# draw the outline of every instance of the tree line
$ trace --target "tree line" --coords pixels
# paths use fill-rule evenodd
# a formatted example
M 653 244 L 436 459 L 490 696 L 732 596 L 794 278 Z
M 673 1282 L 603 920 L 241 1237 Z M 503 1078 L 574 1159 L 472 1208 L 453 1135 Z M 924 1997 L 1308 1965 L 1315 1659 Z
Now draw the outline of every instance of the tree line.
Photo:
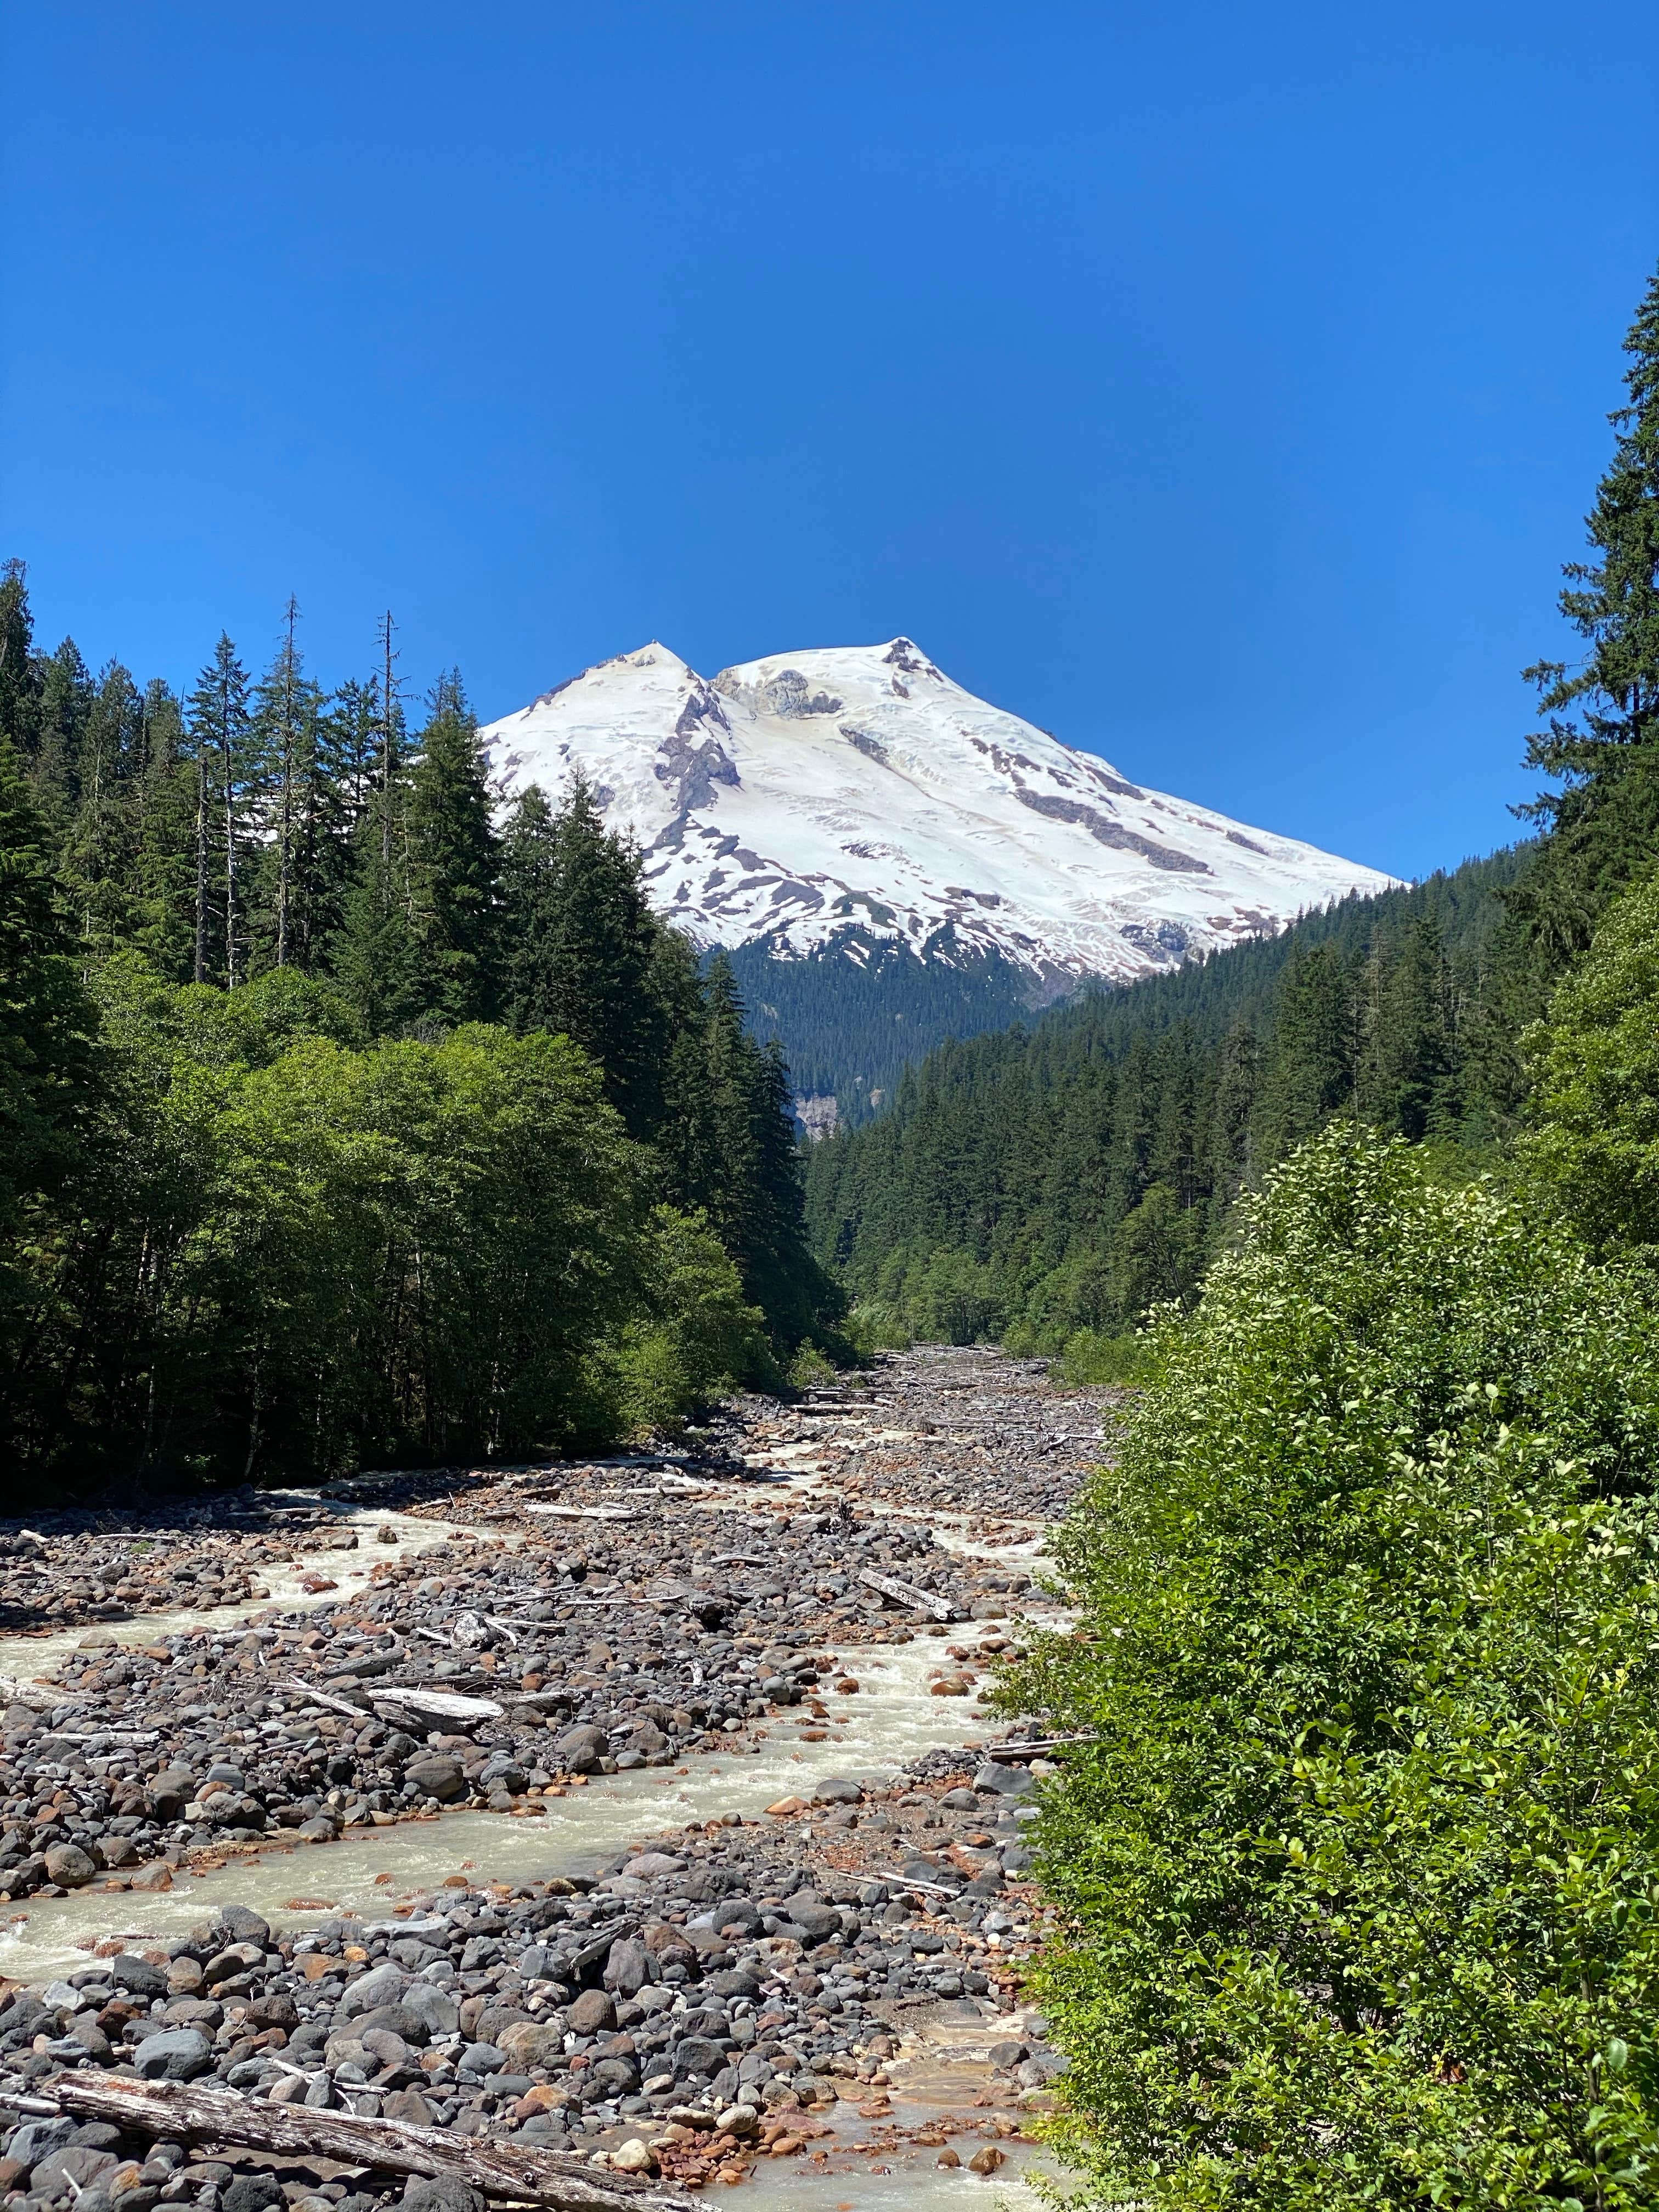
M 779 1051 L 752 1041 L 735 981 L 651 914 L 632 848 L 605 830 L 585 787 L 526 792 L 503 817 L 459 674 L 439 679 L 414 727 L 398 686 L 389 617 L 371 671 L 327 692 L 307 672 L 290 604 L 270 667 L 255 681 L 226 636 L 185 696 L 111 662 L 93 676 L 73 642 L 37 650 L 24 572 L 15 562 L 0 576 L 0 1421 L 21 1469 L 68 1480 L 333 1472 L 362 1462 L 520 1450 L 669 1413 L 728 1379 L 763 1376 L 834 1320 L 838 1295 L 807 1249 L 788 1073 Z
M 862 1303 L 863 1322 L 882 1337 L 1004 1338 L 1013 1349 L 1056 1352 L 1074 1339 L 1113 1340 L 1154 1300 L 1191 1294 L 1218 1244 L 1240 1193 L 1333 1114 L 1347 1111 L 1407 1139 L 1482 1146 L 1506 1127 L 1516 1094 L 1515 1030 L 1501 1009 L 1514 984 L 1502 896 L 1524 870 L 1524 854 L 1512 850 L 1407 889 L 1310 915 L 1279 938 L 1233 948 L 1204 963 L 1117 991 L 1091 991 L 1034 1024 L 944 1046 L 903 1074 L 889 1115 L 813 1148 L 808 1168 L 809 1210 L 822 1254 L 843 1272 Z

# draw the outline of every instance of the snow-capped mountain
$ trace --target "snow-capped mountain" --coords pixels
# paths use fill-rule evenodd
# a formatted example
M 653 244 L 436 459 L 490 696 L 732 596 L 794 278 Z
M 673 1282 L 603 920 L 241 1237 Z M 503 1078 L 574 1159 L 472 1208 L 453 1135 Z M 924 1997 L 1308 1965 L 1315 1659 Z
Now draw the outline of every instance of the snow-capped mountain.
M 972 696 L 902 636 L 882 646 L 808 650 L 726 669 L 708 681 L 658 642 L 592 666 L 483 732 L 493 773 L 508 794 L 538 782 L 552 797 L 574 769 L 586 778 L 608 823 L 638 840 L 653 902 L 703 946 L 763 945 L 787 958 L 844 948 L 860 961 L 884 940 L 916 953 L 998 955 L 1030 973 L 1046 994 L 1085 975 L 1125 981 L 1255 934 L 1275 932 L 1304 910 L 1391 882 L 1383 873 L 1132 783 L 1104 762 Z

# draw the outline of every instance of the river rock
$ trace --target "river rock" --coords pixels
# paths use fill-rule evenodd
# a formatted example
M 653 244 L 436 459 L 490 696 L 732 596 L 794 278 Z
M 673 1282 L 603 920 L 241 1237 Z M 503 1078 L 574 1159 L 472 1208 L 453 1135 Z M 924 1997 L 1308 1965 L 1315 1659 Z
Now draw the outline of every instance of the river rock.
M 212 2049 L 206 2037 L 195 2028 L 182 2028 L 146 2037 L 137 2049 L 133 2063 L 143 2078 L 185 2081 L 197 2078 L 212 2066 Z
M 589 1989 L 582 1991 L 570 2006 L 568 2015 L 568 2025 L 570 2032 L 579 2036 L 591 2036 L 605 2031 L 615 2030 L 616 2009 L 613 1997 L 606 1990 Z

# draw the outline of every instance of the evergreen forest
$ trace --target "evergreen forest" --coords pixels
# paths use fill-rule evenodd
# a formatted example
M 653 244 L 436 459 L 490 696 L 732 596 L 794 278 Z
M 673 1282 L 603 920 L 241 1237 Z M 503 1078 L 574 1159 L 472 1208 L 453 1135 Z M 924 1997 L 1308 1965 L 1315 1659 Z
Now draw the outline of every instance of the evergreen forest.
M 331 1476 L 362 1464 L 422 1463 L 617 1437 L 746 1380 L 775 1382 L 796 1348 L 833 1327 L 840 1295 L 807 1249 L 789 1076 L 778 1049 L 753 1042 L 734 977 L 651 915 L 633 851 L 605 830 L 586 790 L 530 791 L 500 820 L 459 675 L 446 674 L 413 715 L 399 687 L 390 617 L 372 668 L 328 690 L 307 668 L 291 603 L 268 665 L 256 676 L 222 635 L 185 696 L 112 660 L 94 672 L 70 639 L 48 651 L 36 641 L 23 568 L 0 576 L 0 1432 L 16 1497 L 50 1486 Z

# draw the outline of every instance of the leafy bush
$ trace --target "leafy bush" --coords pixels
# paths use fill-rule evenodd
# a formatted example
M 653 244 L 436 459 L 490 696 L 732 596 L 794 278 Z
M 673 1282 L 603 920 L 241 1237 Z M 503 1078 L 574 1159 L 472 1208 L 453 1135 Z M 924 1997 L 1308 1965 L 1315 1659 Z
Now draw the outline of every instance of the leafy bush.
M 1049 1638 L 1004 1686 L 1005 1700 L 1086 1736 L 1044 1796 L 1039 1864 L 1065 1927 L 1041 1966 L 1040 1991 L 1072 2062 L 1060 2133 L 1091 2173 L 1091 2194 L 1180 2208 L 1650 2204 L 1659 2173 L 1659 1585 L 1650 1479 L 1659 1436 L 1654 1323 L 1630 1279 L 1593 1264 L 1565 1231 L 1488 1183 L 1445 1188 L 1406 1147 L 1339 1129 L 1306 1146 L 1250 1206 L 1243 1246 L 1214 1267 L 1196 1311 L 1163 1316 L 1117 1465 L 1099 1474 L 1057 1541 L 1081 1614 L 1077 1637 Z
M 703 1217 L 685 1215 L 665 1205 L 654 1210 L 639 1291 L 645 1311 L 628 1322 L 595 1357 L 594 1368 L 600 1402 L 611 1407 L 611 1422 L 619 1428 L 648 1428 L 748 1384 L 775 1389 L 782 1381 L 767 1340 L 763 1315 L 745 1301 L 737 1269 Z M 609 1389 L 600 1378 L 614 1378 Z
M 1522 1148 L 1531 1166 L 1557 1188 L 1567 1206 L 1593 1241 L 1659 1259 L 1659 876 L 1649 876 L 1608 908 L 1588 954 L 1555 990 L 1548 1018 L 1524 1040 L 1533 1056 L 1539 1123 Z
M 1125 1385 L 1140 1381 L 1149 1370 L 1146 1340 L 1134 1332 L 1112 1335 L 1081 1328 L 1066 1340 L 1056 1363 L 1060 1379 L 1074 1388 L 1085 1385 Z

